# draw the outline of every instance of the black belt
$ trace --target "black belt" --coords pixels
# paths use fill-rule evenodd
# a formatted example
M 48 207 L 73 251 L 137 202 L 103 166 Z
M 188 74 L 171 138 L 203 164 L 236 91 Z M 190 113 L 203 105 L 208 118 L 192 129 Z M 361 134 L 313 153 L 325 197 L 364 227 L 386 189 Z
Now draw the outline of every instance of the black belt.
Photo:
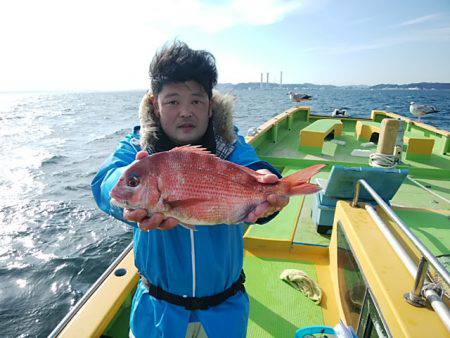
M 238 280 L 227 289 L 222 292 L 212 296 L 200 297 L 185 297 L 173 294 L 166 291 L 157 286 L 154 285 L 148 281 L 145 277 L 141 276 L 142 281 L 149 291 L 149 294 L 158 299 L 166 301 L 172 304 L 185 307 L 188 310 L 205 310 L 209 308 L 220 304 L 230 297 L 234 295 L 239 291 L 245 292 L 244 281 L 245 283 L 245 273 L 242 271 Z

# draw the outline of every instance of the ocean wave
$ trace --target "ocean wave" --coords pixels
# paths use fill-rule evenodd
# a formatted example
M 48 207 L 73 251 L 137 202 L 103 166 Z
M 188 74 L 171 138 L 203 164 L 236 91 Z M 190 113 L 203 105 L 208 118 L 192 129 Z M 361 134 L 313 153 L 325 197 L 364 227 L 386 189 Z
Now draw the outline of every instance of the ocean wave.
M 109 134 L 103 135 L 96 137 L 88 142 L 86 143 L 88 144 L 95 143 L 101 141 L 109 140 L 117 138 L 118 136 L 122 136 L 122 137 L 129 133 L 130 133 L 131 129 L 129 128 L 123 128 L 121 129 Z
M 82 190 L 86 191 L 90 191 L 90 184 L 79 184 L 75 185 L 70 185 L 64 186 L 64 190 L 71 191 L 78 191 Z
M 56 164 L 62 162 L 67 159 L 68 159 L 68 157 L 63 155 L 54 155 L 42 161 L 41 164 L 42 167 L 53 164 Z

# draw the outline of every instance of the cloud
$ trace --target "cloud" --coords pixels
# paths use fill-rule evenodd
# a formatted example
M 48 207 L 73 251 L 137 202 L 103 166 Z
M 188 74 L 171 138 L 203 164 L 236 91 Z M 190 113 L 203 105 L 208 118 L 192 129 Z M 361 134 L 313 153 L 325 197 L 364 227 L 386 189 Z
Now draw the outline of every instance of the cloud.
M 418 24 L 433 20 L 442 16 L 442 13 L 436 13 L 432 14 L 423 16 L 413 19 L 405 21 L 399 24 L 398 26 L 409 26 Z
M 153 6 L 152 10 L 158 15 L 152 16 L 153 24 L 158 23 L 172 29 L 187 28 L 197 28 L 210 33 L 218 32 L 239 25 L 259 26 L 272 24 L 282 20 L 288 15 L 302 7 L 306 6 L 307 1 L 300 1 L 292 0 L 288 1 L 272 0 L 234 0 L 225 4 L 213 4 L 198 0 L 171 0 L 169 1 L 162 1 Z

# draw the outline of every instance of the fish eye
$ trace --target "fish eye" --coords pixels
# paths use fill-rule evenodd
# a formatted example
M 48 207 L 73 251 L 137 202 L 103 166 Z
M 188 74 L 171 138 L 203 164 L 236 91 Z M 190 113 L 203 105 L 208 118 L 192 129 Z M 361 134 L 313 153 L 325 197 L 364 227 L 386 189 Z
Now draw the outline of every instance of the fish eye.
M 130 175 L 132 176 L 128 177 L 127 181 L 127 185 L 130 187 L 137 187 L 139 185 L 140 181 L 139 177 L 138 177 L 134 175 Z

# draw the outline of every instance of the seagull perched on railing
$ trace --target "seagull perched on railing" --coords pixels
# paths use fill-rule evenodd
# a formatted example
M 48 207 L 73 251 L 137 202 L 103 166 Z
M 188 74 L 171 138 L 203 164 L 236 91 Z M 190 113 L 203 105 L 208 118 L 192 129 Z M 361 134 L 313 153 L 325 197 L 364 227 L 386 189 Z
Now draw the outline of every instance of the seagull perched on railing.
M 417 117 L 418 117 L 418 121 L 420 121 L 421 117 L 426 115 L 429 114 L 439 112 L 435 106 L 423 105 L 418 104 L 414 102 L 411 102 L 409 107 L 410 113 Z
M 309 100 L 313 99 L 312 98 L 312 96 L 310 95 L 298 93 L 290 92 L 288 94 L 291 100 L 294 101 L 299 102 Z

